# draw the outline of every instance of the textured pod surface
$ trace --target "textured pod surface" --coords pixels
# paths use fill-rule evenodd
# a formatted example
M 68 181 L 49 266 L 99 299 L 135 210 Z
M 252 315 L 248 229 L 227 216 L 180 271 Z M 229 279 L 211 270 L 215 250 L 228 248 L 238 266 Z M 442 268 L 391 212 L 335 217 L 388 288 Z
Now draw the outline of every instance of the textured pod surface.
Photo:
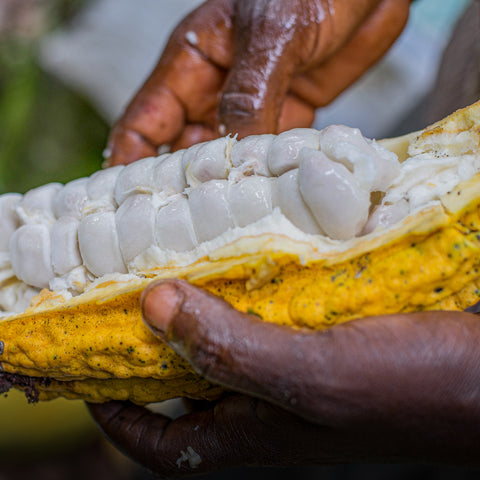
M 184 361 L 150 333 L 141 320 L 138 297 L 152 278 L 184 278 L 225 299 L 235 307 L 275 323 L 301 327 L 322 328 L 368 315 L 436 309 L 464 309 L 480 300 L 480 153 L 478 132 L 480 105 L 476 104 L 451 116 L 419 134 L 384 143 L 405 162 L 384 193 L 380 209 L 399 204 L 403 213 L 393 224 L 369 224 L 370 233 L 341 240 L 326 237 L 319 227 L 315 234 L 296 228 L 281 209 L 270 211 L 280 193 L 273 187 L 284 175 L 313 166 L 311 154 L 302 164 L 315 135 L 306 136 L 304 150 L 295 147 L 293 160 L 280 158 L 278 177 L 265 178 L 265 168 L 259 173 L 257 205 L 266 205 L 264 218 L 253 215 L 251 222 L 242 215 L 243 184 L 256 177 L 243 177 L 231 184 L 225 177 L 224 168 L 208 170 L 205 158 L 194 156 L 204 150 L 209 159 L 217 149 L 194 149 L 190 154 L 200 169 L 190 169 L 199 185 L 184 193 L 175 192 L 165 201 L 164 190 L 154 193 L 154 183 L 139 188 L 130 175 L 121 177 L 122 195 L 116 199 L 120 204 L 115 222 L 113 210 L 97 210 L 81 218 L 99 218 L 107 212 L 111 221 L 100 224 L 109 231 L 106 238 L 120 238 L 119 261 L 125 258 L 120 250 L 139 251 L 144 247 L 130 247 L 125 237 L 123 217 L 132 222 L 146 210 L 129 216 L 130 208 L 145 200 L 149 208 L 159 208 L 156 215 L 147 213 L 152 222 L 149 236 L 165 238 L 170 218 L 162 208 L 183 211 L 181 218 L 188 219 L 188 253 L 150 247 L 128 264 L 129 275 L 109 274 L 98 279 L 76 296 L 44 290 L 34 299 L 30 309 L 0 321 L 0 363 L 5 373 L 0 378 L 0 390 L 15 386 L 25 389 L 33 398 L 48 399 L 60 395 L 97 401 L 128 399 L 141 404 L 173 397 L 214 398 L 221 391 L 196 375 Z M 302 200 L 301 209 L 316 196 L 312 190 L 302 197 L 302 190 L 312 188 L 307 181 L 286 193 Z M 35 211 L 41 225 L 52 224 L 49 215 Z M 277 143 L 269 137 L 264 143 L 276 147 L 289 138 L 285 135 Z M 361 178 L 378 179 L 361 166 Z M 346 146 L 337 154 L 344 169 Z M 392 162 L 392 156 L 384 155 L 373 162 Z M 150 159 L 137 176 L 142 177 L 144 168 L 157 168 Z M 201 218 L 219 222 L 208 229 Z M 298 136 L 305 133 L 296 131 L 294 136 L 295 146 L 299 143 Z M 198 206 L 207 203 L 208 215 Z M 267 156 L 269 168 L 275 163 Z M 217 144 L 225 150 L 225 141 Z M 252 162 L 248 144 L 248 162 Z M 256 204 L 248 197 L 246 204 Z M 420 183 L 423 174 L 428 181 Z

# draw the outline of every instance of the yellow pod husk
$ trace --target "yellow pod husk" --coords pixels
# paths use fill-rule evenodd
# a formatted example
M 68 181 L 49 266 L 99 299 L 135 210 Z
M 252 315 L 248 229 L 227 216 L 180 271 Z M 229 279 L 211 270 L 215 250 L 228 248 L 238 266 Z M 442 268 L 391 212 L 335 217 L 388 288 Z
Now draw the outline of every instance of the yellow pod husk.
M 303 242 L 278 234 L 249 235 L 233 241 L 186 267 L 169 267 L 145 272 L 146 278 L 125 282 L 108 280 L 67 301 L 53 292 L 43 291 L 25 312 L 0 321 L 1 361 L 4 388 L 11 385 L 24 390 L 32 400 L 45 400 L 61 396 L 99 402 L 115 399 L 144 404 L 181 396 L 204 399 L 216 398 L 222 390 L 195 374 L 188 364 L 152 334 L 142 321 L 139 301 L 142 291 L 153 280 L 159 278 L 183 278 L 224 299 L 239 310 L 256 315 L 266 321 L 289 326 L 319 329 L 366 316 L 437 309 L 462 310 L 480 300 L 480 173 L 461 183 L 434 204 L 428 205 L 387 230 L 378 229 L 368 235 L 343 242 Z M 472 152 L 479 155 L 480 103 L 454 113 L 421 133 L 383 141 L 383 145 L 395 152 L 403 159 L 411 152 L 431 151 L 443 156 Z

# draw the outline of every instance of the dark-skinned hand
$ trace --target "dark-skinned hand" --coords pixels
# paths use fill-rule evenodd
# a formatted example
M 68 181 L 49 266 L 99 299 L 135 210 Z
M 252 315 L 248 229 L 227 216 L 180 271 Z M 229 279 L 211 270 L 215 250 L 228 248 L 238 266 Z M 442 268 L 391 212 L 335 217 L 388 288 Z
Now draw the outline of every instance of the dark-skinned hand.
M 364 318 L 320 331 L 297 330 L 264 322 L 256 317 L 238 312 L 225 302 L 183 281 L 173 280 L 152 284 L 142 296 L 144 318 L 153 331 L 190 362 L 198 373 L 234 392 L 203 410 L 190 413 L 173 420 L 140 407 L 118 402 L 90 406 L 90 410 L 103 431 L 117 447 L 140 463 L 163 476 L 176 477 L 242 465 L 267 465 L 330 464 L 350 462 L 425 462 L 479 464 L 480 419 L 480 321 L 475 314 L 460 312 L 429 312 Z M 191 465 L 182 452 L 197 459 Z
M 315 109 L 328 104 L 383 56 L 401 32 L 407 20 L 410 0 L 208 0 L 183 20 L 174 31 L 156 67 L 114 127 L 109 140 L 107 165 L 127 164 L 144 157 L 156 155 L 160 146 L 169 145 L 175 150 L 228 133 L 238 133 L 240 137 L 252 134 L 275 133 L 296 127 L 309 127 L 313 122 Z

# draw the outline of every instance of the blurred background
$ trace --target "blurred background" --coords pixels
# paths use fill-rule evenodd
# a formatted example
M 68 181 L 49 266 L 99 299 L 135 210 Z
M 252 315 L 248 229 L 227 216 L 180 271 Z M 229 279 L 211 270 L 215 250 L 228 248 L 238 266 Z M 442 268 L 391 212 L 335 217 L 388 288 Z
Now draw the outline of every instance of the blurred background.
M 65 182 L 75 177 L 87 175 L 99 168 L 101 151 L 109 127 L 85 97 L 75 93 L 66 85 L 43 69 L 39 60 L 39 50 L 42 40 L 47 33 L 71 20 L 75 14 L 87 2 L 55 0 L 0 0 L 0 192 L 18 191 L 23 192 L 35 186 L 55 180 Z
M 101 168 L 103 151 L 110 126 L 153 67 L 172 29 L 183 16 L 202 1 L 197 0 L 40 0 L 0 0 L 0 193 L 26 191 L 36 186 L 53 181 L 66 182 L 75 178 L 88 175 Z M 367 136 L 379 138 L 403 133 L 421 128 L 429 118 L 425 113 L 437 75 L 441 59 L 455 25 L 471 2 L 467 0 L 415 0 L 407 29 L 385 59 L 331 105 L 319 111 L 316 120 L 316 127 L 337 123 L 360 127 Z M 0 399 L 0 480 L 17 480 L 32 475 L 37 479 L 151 479 L 150 474 L 132 463 L 107 444 L 96 430 L 82 402 L 57 400 L 42 405 L 28 405 L 21 394 L 12 392 Z M 463 469 L 409 466 L 355 466 L 321 467 L 320 468 L 237 470 L 200 478 L 283 478 L 364 479 L 429 479 L 478 478 L 478 472 Z M 471 100 L 467 93 L 460 101 Z M 469 37 L 468 41 L 476 42 L 478 38 Z M 457 88 L 452 97 L 462 89 Z

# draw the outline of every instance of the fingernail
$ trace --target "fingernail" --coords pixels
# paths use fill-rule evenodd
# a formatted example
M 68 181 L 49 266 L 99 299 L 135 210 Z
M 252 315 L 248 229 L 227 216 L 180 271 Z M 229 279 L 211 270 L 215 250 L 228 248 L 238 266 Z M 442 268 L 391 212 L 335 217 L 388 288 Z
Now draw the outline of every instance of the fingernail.
M 161 144 L 157 149 L 158 156 L 163 154 L 168 153 L 171 151 L 171 145 L 167 144 Z
M 170 284 L 161 284 L 147 289 L 144 293 L 142 297 L 143 318 L 149 327 L 153 328 L 155 332 L 164 333 L 168 330 L 170 324 L 180 310 L 183 301 L 183 297 L 176 287 Z
M 102 168 L 107 168 L 111 166 L 111 158 L 112 150 L 110 146 L 108 146 L 103 150 L 102 155 L 102 156 L 104 160 L 102 164 Z

